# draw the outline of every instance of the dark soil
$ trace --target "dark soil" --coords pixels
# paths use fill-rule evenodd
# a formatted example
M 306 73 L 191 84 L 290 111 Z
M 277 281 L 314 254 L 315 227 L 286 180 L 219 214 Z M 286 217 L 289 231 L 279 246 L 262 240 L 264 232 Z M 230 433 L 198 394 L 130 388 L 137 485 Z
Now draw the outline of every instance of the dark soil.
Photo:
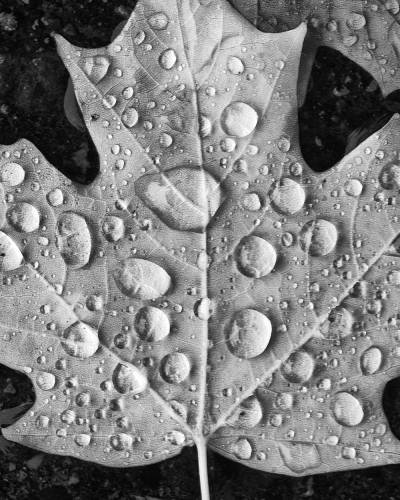
M 136 0 L 45 0 L 0 0 L 0 143 L 9 144 L 23 137 L 32 141 L 55 166 L 74 180 L 88 182 L 97 172 L 97 157 L 88 134 L 77 131 L 65 118 L 63 102 L 68 76 L 56 52 L 51 33 L 59 32 L 76 45 L 94 47 L 107 44 L 116 25 L 127 16 Z M 186 449 L 179 457 L 157 465 L 133 469 L 110 469 L 67 458 L 48 455 L 44 456 L 22 446 L 12 445 L 11 450 L 0 454 L 0 498 L 6 500 L 17 499 L 68 500 L 156 498 L 181 500 L 199 498 L 196 455 L 193 449 Z M 359 67 L 332 50 L 321 49 L 316 60 L 306 103 L 299 113 L 302 146 L 304 157 L 315 170 L 325 170 L 343 157 L 349 134 L 358 127 L 364 127 L 366 136 L 381 126 L 398 107 L 396 96 L 384 101 L 375 82 Z M 210 453 L 210 479 L 214 498 L 218 500 L 296 499 L 305 498 L 329 500 L 350 499 L 400 499 L 399 466 L 378 467 L 357 472 L 336 473 L 296 479 L 257 472 Z M 26 377 L 0 366 L 0 410 L 34 399 L 31 384 Z M 385 392 L 385 407 L 393 429 L 400 436 L 400 384 L 395 380 Z

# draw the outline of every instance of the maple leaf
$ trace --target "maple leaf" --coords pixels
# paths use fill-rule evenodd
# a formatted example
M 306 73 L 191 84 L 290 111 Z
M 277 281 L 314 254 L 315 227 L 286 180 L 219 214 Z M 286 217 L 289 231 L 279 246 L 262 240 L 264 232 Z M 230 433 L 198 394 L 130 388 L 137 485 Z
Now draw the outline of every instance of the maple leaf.
M 361 2 L 356 0 L 229 0 L 248 19 L 265 32 L 278 32 L 297 27 L 301 21 L 308 21 L 309 31 L 305 41 L 301 64 L 299 88 L 300 104 L 304 100 L 313 63 L 318 47 L 327 46 L 339 51 L 362 67 L 372 75 L 378 83 L 384 96 L 400 88 L 399 56 L 400 52 L 400 6 L 398 0 L 368 0 Z
M 380 400 L 385 383 L 399 374 L 397 324 L 400 265 L 396 239 L 400 232 L 396 198 L 400 185 L 398 137 L 400 122 L 398 115 L 326 174 L 313 173 L 302 159 L 297 132 L 297 75 L 306 25 L 281 34 L 262 33 L 244 19 L 225 1 L 142 0 L 119 35 L 106 49 L 79 49 L 57 36 L 59 52 L 70 72 L 84 120 L 100 153 L 100 175 L 87 189 L 73 184 L 48 163 L 32 144 L 25 141 L 1 148 L 0 176 L 3 193 L 0 240 L 3 276 L 0 362 L 28 374 L 34 385 L 37 399 L 31 410 L 3 433 L 9 439 L 45 451 L 119 467 L 149 464 L 177 455 L 185 445 L 197 445 L 203 498 L 208 499 L 206 445 L 234 460 L 261 470 L 297 475 L 397 462 L 399 443 L 388 428 Z

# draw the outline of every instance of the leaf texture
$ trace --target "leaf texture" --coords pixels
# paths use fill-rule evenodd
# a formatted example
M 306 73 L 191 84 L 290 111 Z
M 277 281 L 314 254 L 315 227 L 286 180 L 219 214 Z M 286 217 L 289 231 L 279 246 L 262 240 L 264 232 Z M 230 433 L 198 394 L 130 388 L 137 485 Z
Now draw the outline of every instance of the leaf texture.
M 398 462 L 399 445 L 388 426 L 380 401 L 385 383 L 399 374 L 397 325 L 400 260 L 396 239 L 400 232 L 398 197 L 400 173 L 398 141 L 400 122 L 398 115 L 327 173 L 315 175 L 302 159 L 297 134 L 297 78 L 306 25 L 279 34 L 263 33 L 242 18 L 226 1 L 142 0 L 116 39 L 106 49 L 79 49 L 57 36 L 59 52 L 71 74 L 79 106 L 100 155 L 100 176 L 87 188 L 75 186 L 48 164 L 35 147 L 25 141 L 1 149 L 0 173 L 3 189 L 1 242 L 3 275 L 0 362 L 29 374 L 37 394 L 33 409 L 3 433 L 10 439 L 43 450 L 119 467 L 154 463 L 179 453 L 183 446 L 195 444 L 204 453 L 205 444 L 230 458 L 261 470 L 297 475 Z
M 400 51 L 400 6 L 398 0 L 369 0 L 365 1 L 355 0 L 325 0 L 321 1 L 309 0 L 231 0 L 232 4 L 248 19 L 265 32 L 278 32 L 297 27 L 302 20 L 308 22 L 309 30 L 302 59 L 301 79 L 304 88 L 306 87 L 317 48 L 321 46 L 327 46 L 339 51 L 369 72 L 376 80 L 385 96 L 400 89 L 399 57 Z M 300 89 L 301 94 L 304 98 L 306 88 Z

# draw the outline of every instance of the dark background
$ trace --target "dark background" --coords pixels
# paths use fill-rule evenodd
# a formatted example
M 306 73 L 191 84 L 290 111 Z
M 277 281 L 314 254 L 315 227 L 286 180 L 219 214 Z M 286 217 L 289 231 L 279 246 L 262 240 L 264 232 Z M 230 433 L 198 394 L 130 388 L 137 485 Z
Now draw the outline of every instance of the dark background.
M 54 165 L 72 179 L 86 183 L 97 174 L 98 162 L 97 155 L 87 133 L 77 131 L 65 118 L 63 101 L 68 75 L 57 55 L 51 33 L 59 32 L 76 45 L 94 47 L 108 44 L 115 26 L 128 16 L 136 0 L 0 0 L 0 144 L 10 144 L 22 137 L 31 140 Z M 110 469 L 68 458 L 40 454 L 24 447 L 10 444 L 8 448 L 0 447 L 0 500 L 59 500 L 168 499 L 181 500 L 198 498 L 197 462 L 195 449 L 186 449 L 179 457 L 157 465 L 133 469 Z M 400 110 L 400 100 L 395 94 L 384 100 L 375 81 L 359 67 L 333 50 L 320 49 L 314 67 L 306 102 L 299 114 L 302 150 L 306 160 L 316 171 L 326 170 L 343 157 L 349 134 L 360 126 L 363 138 L 377 130 L 395 111 Z M 215 500 L 308 499 L 320 500 L 400 499 L 400 466 L 390 466 L 358 471 L 297 478 L 260 473 L 209 453 L 209 468 L 211 487 Z M 34 400 L 32 386 L 27 378 L 0 365 L 0 426 L 1 410 Z M 400 437 L 400 382 L 394 381 L 386 388 L 384 405 L 392 430 Z

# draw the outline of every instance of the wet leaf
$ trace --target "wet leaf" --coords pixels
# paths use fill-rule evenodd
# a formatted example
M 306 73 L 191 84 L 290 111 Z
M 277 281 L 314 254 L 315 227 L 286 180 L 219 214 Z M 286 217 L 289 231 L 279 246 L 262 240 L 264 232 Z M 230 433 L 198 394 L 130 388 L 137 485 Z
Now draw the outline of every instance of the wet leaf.
M 385 96 L 400 88 L 399 56 L 400 52 L 400 3 L 396 0 L 369 0 L 361 2 L 357 0 L 260 0 L 230 0 L 232 4 L 248 19 L 265 32 L 279 32 L 294 28 L 304 21 L 308 23 L 309 30 L 305 43 L 300 74 L 299 96 L 301 102 L 305 96 L 306 89 L 316 51 L 319 46 L 327 46 L 339 51 L 369 72 L 376 80 Z
M 398 191 L 400 187 L 399 120 L 398 115 L 325 174 L 316 174 L 302 161 L 297 132 L 297 76 L 306 25 L 280 34 L 263 33 L 244 20 L 226 1 L 143 0 L 110 47 L 91 50 L 77 48 L 57 36 L 58 49 L 71 75 L 83 118 L 99 151 L 101 172 L 89 187 L 75 186 L 46 161 L 33 145 L 24 140 L 0 150 L 4 194 L 0 212 L 5 250 L 1 291 L 0 362 L 29 375 L 36 390 L 36 401 L 30 412 L 4 431 L 8 438 L 40 450 L 119 467 L 144 465 L 175 456 L 185 445 L 197 445 L 203 496 L 207 498 L 205 445 L 231 459 L 265 471 L 299 475 L 399 462 L 399 443 L 390 430 L 380 402 L 385 384 L 400 373 L 398 328 L 400 275 Z

